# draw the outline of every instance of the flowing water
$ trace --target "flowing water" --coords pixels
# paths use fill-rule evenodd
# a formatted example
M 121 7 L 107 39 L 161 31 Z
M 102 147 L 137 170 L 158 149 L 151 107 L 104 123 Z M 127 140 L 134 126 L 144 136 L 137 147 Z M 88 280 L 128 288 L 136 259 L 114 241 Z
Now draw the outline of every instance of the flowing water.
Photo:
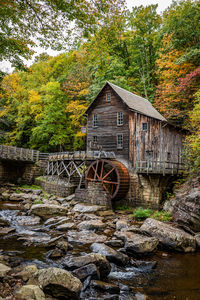
M 163 299 L 170 300 L 174 299 L 179 300 L 200 300 L 200 252 L 196 252 L 195 254 L 187 254 L 158 251 L 152 256 L 148 257 L 137 258 L 137 260 L 151 261 L 156 261 L 157 265 L 155 269 L 149 269 L 147 264 L 145 264 L 138 268 L 131 266 L 124 268 L 113 266 L 113 267 L 108 280 L 114 283 L 121 283 L 130 287 L 132 294 L 136 295 L 138 300 L 147 299 L 142 297 L 144 295 L 148 296 L 148 299 L 153 299 L 158 300 Z M 47 258 L 46 254 L 47 250 L 39 245 L 37 245 L 37 240 L 43 241 L 47 241 L 51 238 L 48 232 L 48 228 L 42 224 L 32 226 L 28 225 L 20 225 L 24 220 L 28 221 L 27 216 L 23 216 L 17 206 L 7 202 L 2 202 L 0 205 L 0 217 L 9 221 L 12 228 L 15 228 L 15 232 L 0 237 L 0 248 L 4 251 L 18 251 L 16 256 L 23 258 L 26 263 L 36 263 L 40 267 L 61 265 Z M 70 253 L 75 254 L 82 254 L 89 251 L 83 244 Z M 24 236 L 26 242 L 26 237 L 30 239 L 34 243 L 29 246 L 24 241 Z M 120 299 L 136 299 L 126 297 Z

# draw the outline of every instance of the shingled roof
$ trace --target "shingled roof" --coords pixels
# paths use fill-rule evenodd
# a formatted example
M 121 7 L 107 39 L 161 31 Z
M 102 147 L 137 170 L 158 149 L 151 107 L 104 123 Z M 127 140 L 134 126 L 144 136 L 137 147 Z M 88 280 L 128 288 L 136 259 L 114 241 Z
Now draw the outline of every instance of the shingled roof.
M 112 83 L 108 82 L 103 86 L 103 87 L 100 92 L 102 91 L 106 84 L 107 85 L 108 84 L 115 92 L 121 99 L 129 108 L 130 109 L 150 117 L 163 121 L 167 121 L 152 105 L 148 100 L 132 93 Z M 90 105 L 86 111 L 86 113 L 87 113 L 89 109 L 97 98 L 100 93 L 99 93 L 92 103 Z

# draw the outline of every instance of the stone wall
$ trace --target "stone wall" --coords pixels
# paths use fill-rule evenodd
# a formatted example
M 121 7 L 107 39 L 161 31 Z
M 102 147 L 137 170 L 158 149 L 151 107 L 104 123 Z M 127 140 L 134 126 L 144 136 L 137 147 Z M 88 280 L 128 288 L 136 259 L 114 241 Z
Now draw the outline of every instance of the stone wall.
M 75 194 L 75 198 L 77 201 L 95 205 L 99 205 L 106 206 L 108 210 L 112 208 L 110 196 L 108 194 L 103 188 L 102 184 L 99 182 L 95 182 L 97 181 L 93 182 L 90 182 L 87 189 L 76 189 Z
M 43 161 L 39 161 L 35 163 L 31 163 L 15 161 L 1 161 L 0 164 L 0 182 L 20 183 L 33 184 L 36 177 L 43 175 L 45 167 L 45 162 Z
M 149 175 L 143 174 L 137 174 L 129 170 L 130 181 L 130 185 L 129 190 L 125 198 L 118 201 L 114 201 L 114 207 L 125 205 L 129 207 L 142 207 L 146 208 L 146 207 L 154 209 L 160 209 L 162 206 L 162 202 L 163 194 L 167 187 L 167 185 L 172 178 L 169 174 L 164 176 L 161 174 L 154 175 L 154 174 Z
M 36 179 L 35 182 L 37 185 L 41 186 L 41 187 L 46 193 L 51 194 L 62 197 L 66 197 L 74 193 L 76 188 L 76 186 L 74 185 L 68 185 L 68 186 L 63 184 L 59 184 L 52 182 L 42 180 L 38 179 Z

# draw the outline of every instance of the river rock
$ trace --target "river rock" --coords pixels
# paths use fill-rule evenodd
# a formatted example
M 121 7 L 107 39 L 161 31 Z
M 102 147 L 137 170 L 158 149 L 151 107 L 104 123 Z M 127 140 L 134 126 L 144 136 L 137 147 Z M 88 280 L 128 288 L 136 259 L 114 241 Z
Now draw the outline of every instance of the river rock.
M 101 231 L 105 228 L 106 224 L 104 224 L 101 220 L 95 219 L 97 220 L 84 221 L 79 224 L 78 227 L 81 230 L 92 230 Z
M 168 248 L 170 248 L 178 251 L 189 252 L 194 252 L 196 248 L 196 243 L 195 238 L 191 235 L 177 228 L 165 223 L 158 221 L 150 218 L 146 219 L 140 229 L 158 239 L 161 244 Z
M 7 227 L 0 227 L 0 236 L 6 235 L 10 233 L 15 232 L 15 228 Z
M 7 273 L 11 270 L 11 268 L 1 263 L 0 264 L 0 278 L 1 278 L 5 277 Z
M 91 250 L 96 253 L 102 254 L 106 257 L 108 261 L 115 263 L 119 265 L 126 265 L 129 261 L 129 260 L 128 256 L 115 250 L 108 246 L 104 244 L 98 243 L 93 243 L 91 246 Z
M 113 239 L 106 241 L 105 244 L 106 245 L 110 247 L 123 247 L 124 246 L 124 242 L 122 240 L 118 239 Z
M 89 264 L 95 264 L 98 269 L 100 273 L 101 278 L 102 278 L 106 277 L 109 273 L 111 269 L 110 263 L 108 261 L 104 255 L 95 253 L 91 253 L 84 256 L 74 257 L 75 256 L 67 257 L 63 260 L 63 262 L 64 266 L 72 270 L 82 267 Z
M 122 229 L 127 229 L 128 228 L 128 224 L 127 221 L 122 219 L 123 220 L 118 220 L 116 223 L 116 230 L 119 231 Z
M 22 287 L 21 287 L 19 291 L 16 294 L 16 300 L 46 300 L 44 292 L 38 287 L 40 286 L 34 285 L 26 285 Z
M 100 279 L 100 274 L 98 269 L 95 264 L 91 263 L 91 264 L 86 265 L 80 268 L 74 270 L 72 273 L 75 277 L 77 277 L 82 281 L 83 281 L 89 276 L 91 276 L 91 278 L 96 279 Z
M 67 231 L 74 228 L 75 226 L 75 224 L 73 223 L 64 223 L 62 224 L 58 226 L 57 225 L 57 230 L 63 231 Z
M 79 231 L 81 232 L 73 231 L 68 231 L 68 241 L 73 243 L 82 244 L 91 244 L 95 242 L 100 242 L 98 243 L 104 242 L 108 239 L 107 238 L 106 236 L 102 234 L 100 235 L 90 231 L 86 231 L 87 230 L 83 231 Z
M 40 217 L 23 216 L 22 216 L 18 216 L 17 221 L 20 226 L 28 226 L 26 225 L 32 226 L 37 225 L 39 224 L 41 220 Z
M 200 190 L 197 188 L 192 188 L 186 195 L 182 193 L 177 194 L 174 201 L 172 201 L 171 206 L 173 206 L 172 212 L 173 220 L 179 224 L 187 229 L 189 228 L 190 229 L 195 232 L 199 232 L 200 230 Z
M 31 207 L 30 213 L 34 214 L 35 215 L 39 216 L 45 219 L 52 218 L 50 217 L 57 216 L 63 216 L 67 214 L 68 210 L 68 209 L 59 205 L 45 204 L 36 204 Z
M 91 287 L 101 291 L 106 292 L 110 294 L 118 294 L 120 292 L 120 288 L 116 285 L 111 283 L 107 283 L 102 281 L 96 280 L 92 280 L 90 284 Z
M 159 242 L 158 239 L 137 234 L 127 231 L 120 232 L 115 232 L 115 236 L 122 239 L 125 243 L 125 245 L 124 247 L 127 252 L 131 252 L 141 254 L 149 253 L 154 251 L 157 247 Z
M 9 198 L 10 201 L 23 201 L 26 194 L 24 193 L 12 193 Z
M 74 212 L 85 213 L 95 213 L 97 212 L 106 210 L 106 207 L 105 206 L 93 205 L 80 204 L 76 204 L 73 209 Z
M 59 268 L 51 267 L 53 268 L 42 269 L 37 272 L 35 276 L 36 279 L 41 287 L 43 288 L 44 292 L 56 298 L 61 299 L 79 299 L 79 296 L 82 288 L 82 284 L 80 280 L 79 279 L 75 277 L 67 271 Z
M 28 279 L 33 278 L 33 276 L 38 270 L 36 265 L 28 265 L 21 271 L 19 272 L 14 276 L 22 278 L 25 281 L 30 280 Z
M 1 217 L 0 218 L 0 227 L 9 226 L 10 224 L 11 223 L 7 220 Z
M 200 233 L 196 234 L 195 237 L 196 243 L 198 248 L 200 248 Z

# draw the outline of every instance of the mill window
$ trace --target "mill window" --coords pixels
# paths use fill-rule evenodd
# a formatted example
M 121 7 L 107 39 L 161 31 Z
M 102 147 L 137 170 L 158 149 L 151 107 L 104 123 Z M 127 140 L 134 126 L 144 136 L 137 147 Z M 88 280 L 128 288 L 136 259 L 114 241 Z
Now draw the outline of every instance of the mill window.
M 167 159 L 168 161 L 171 160 L 171 153 L 169 152 L 167 152 Z
M 117 137 L 117 149 L 123 149 L 123 135 L 122 134 L 118 134 Z
M 146 122 L 144 123 L 142 123 L 142 131 L 147 131 L 148 129 L 148 123 Z
M 97 143 L 97 136 L 93 136 L 93 142 L 96 143 Z
M 106 101 L 109 102 L 111 101 L 111 93 L 107 93 L 106 96 Z
M 93 116 L 93 126 L 96 127 L 98 126 L 98 116 L 99 115 L 95 114 Z
M 117 115 L 117 124 L 118 126 L 123 125 L 123 113 L 122 112 L 118 112 Z

